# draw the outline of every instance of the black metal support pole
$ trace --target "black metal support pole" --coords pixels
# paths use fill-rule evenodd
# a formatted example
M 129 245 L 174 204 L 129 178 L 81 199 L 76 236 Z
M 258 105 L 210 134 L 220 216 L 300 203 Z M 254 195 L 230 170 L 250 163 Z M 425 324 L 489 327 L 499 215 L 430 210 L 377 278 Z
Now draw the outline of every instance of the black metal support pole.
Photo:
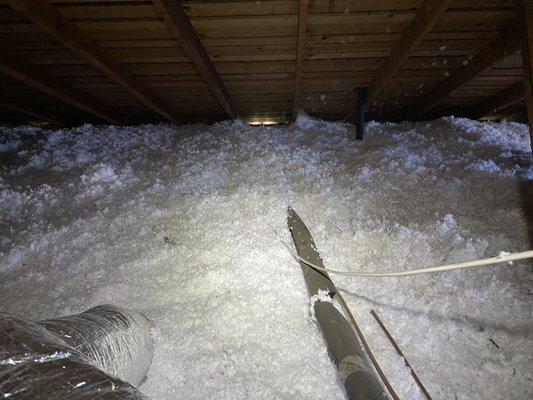
M 356 140 L 362 140 L 364 136 L 365 128 L 366 101 L 366 95 L 367 87 L 356 87 L 357 97 L 357 104 L 356 127 Z

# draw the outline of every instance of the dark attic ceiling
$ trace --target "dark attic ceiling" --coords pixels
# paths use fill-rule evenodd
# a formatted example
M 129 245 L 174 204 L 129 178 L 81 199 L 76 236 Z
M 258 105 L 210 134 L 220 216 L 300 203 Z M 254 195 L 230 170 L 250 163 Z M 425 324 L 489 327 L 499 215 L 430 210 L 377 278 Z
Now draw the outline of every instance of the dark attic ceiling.
M 281 122 L 291 120 L 298 108 L 325 119 L 344 120 L 356 107 L 355 87 L 368 87 L 369 117 L 377 120 L 426 119 L 449 114 L 472 117 L 525 119 L 521 47 L 520 1 L 510 0 L 212 0 L 97 1 L 0 0 L 0 123 L 11 124 L 39 121 L 68 125 L 90 122 L 124 123 L 131 124 L 164 120 L 175 122 L 212 121 L 241 116 L 252 122 Z

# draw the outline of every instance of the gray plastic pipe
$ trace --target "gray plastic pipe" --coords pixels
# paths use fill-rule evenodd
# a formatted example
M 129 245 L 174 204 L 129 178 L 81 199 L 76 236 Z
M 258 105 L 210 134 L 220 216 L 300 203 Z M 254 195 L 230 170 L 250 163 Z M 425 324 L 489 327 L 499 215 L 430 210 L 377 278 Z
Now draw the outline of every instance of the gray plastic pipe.
M 315 317 L 321 329 L 331 357 L 337 367 L 348 396 L 349 400 L 387 400 L 388 398 L 372 369 L 367 361 L 361 345 L 350 324 L 330 301 L 314 301 L 314 308 Z M 293 209 L 289 207 L 288 212 L 288 224 L 298 255 L 302 258 L 322 267 L 323 263 L 310 233 L 304 223 Z M 300 261 L 300 265 L 305 279 L 309 296 L 319 296 L 319 291 L 327 292 L 332 300 L 338 291 L 326 272 L 317 270 Z

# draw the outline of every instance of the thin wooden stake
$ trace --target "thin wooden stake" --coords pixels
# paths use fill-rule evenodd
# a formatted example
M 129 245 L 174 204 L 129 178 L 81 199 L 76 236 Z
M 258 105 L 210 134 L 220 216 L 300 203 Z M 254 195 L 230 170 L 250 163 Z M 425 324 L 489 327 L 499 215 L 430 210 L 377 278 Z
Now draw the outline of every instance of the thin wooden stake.
M 346 314 L 347 314 L 352 324 L 354 329 L 360 340 L 369 358 L 372 363 L 374 368 L 380 377 L 383 383 L 394 400 L 400 400 L 400 399 L 388 380 L 383 371 L 379 365 L 368 344 L 359 326 L 349 308 L 342 295 L 337 291 L 335 294 L 335 298 L 339 301 Z
M 405 364 L 409 369 L 413 378 L 424 395 L 428 400 L 432 400 L 431 396 L 424 386 L 411 366 L 409 362 L 393 338 L 373 308 L 370 312 L 377 322 L 398 354 L 404 359 Z

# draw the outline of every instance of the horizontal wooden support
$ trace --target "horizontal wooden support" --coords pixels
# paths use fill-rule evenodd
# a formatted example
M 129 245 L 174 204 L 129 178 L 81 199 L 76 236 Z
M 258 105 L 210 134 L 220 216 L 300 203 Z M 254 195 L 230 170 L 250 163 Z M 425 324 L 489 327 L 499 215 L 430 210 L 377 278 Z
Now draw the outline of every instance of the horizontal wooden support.
M 516 29 L 511 29 L 505 33 L 502 37 L 484 48 L 465 65 L 460 69 L 453 73 L 446 79 L 422 97 L 416 104 L 414 108 L 414 112 L 411 118 L 416 120 L 420 118 L 438 104 L 450 95 L 456 89 L 472 79 L 501 59 L 517 51 L 520 47 L 520 32 Z
M 112 80 L 120 85 L 147 106 L 170 121 L 178 123 L 179 119 L 173 110 L 150 93 L 148 89 L 125 68 L 109 55 L 107 51 L 84 33 L 72 22 L 66 18 L 50 4 L 48 0 L 16 0 L 24 8 L 27 16 L 36 26 L 53 37 L 58 41 L 69 48 L 79 56 L 87 60 Z
M 164 9 L 166 14 L 163 16 L 168 17 L 168 24 L 172 27 L 172 31 L 178 33 L 182 40 L 182 45 L 198 72 L 203 78 L 214 95 L 220 103 L 222 107 L 229 117 L 233 119 L 237 117 L 237 113 L 234 108 L 229 95 L 222 81 L 196 33 L 179 0 L 160 0 L 160 4 Z
M 368 88 L 366 100 L 368 104 L 372 103 L 379 95 L 385 86 L 389 83 L 396 73 L 405 63 L 418 47 L 428 32 L 432 30 L 435 25 L 442 17 L 453 0 L 425 0 L 416 15 L 393 48 L 388 57 L 382 65 L 374 78 Z
M 63 102 L 83 110 L 104 120 L 111 123 L 117 124 L 121 124 L 121 119 L 107 107 L 99 103 L 94 99 L 87 95 L 52 78 L 45 75 L 34 67 L 29 66 L 22 60 L 18 60 L 8 51 L 4 49 L 0 49 L 0 71 L 14 79 L 27 85 Z
M 215 63 L 224 62 L 275 61 L 295 61 L 297 56 L 294 45 L 273 46 L 265 45 L 255 46 L 231 46 L 211 47 L 205 48 L 210 54 L 211 61 Z M 304 60 L 354 60 L 387 57 L 392 46 L 391 42 L 375 42 L 377 43 L 330 44 L 310 46 L 302 55 Z M 158 63 L 188 63 L 192 59 L 173 41 L 173 47 L 158 47 L 156 43 L 148 40 L 148 44 L 141 43 L 143 47 L 137 48 L 125 47 L 108 49 L 108 53 L 120 64 Z M 412 57 L 421 60 L 426 57 L 434 59 L 440 57 L 450 57 L 463 60 L 472 53 L 489 44 L 489 40 L 481 41 L 455 41 L 447 46 L 437 42 L 431 43 L 431 46 L 422 44 L 413 52 Z M 22 57 L 30 57 L 42 64 L 52 64 L 56 63 L 75 64 L 79 62 L 79 58 L 68 49 L 60 48 L 40 48 L 30 47 L 24 48 L 24 44 L 6 43 L 6 47 L 10 48 Z M 152 47 L 148 47 L 151 42 Z
M 407 27 L 416 14 L 418 5 L 409 10 L 369 12 L 309 14 L 309 35 L 345 35 L 390 34 L 399 36 Z M 191 22 L 196 31 L 209 38 L 220 38 L 295 36 L 297 32 L 297 13 L 277 15 L 237 15 L 230 18 L 222 16 L 198 17 L 191 17 Z M 483 8 L 458 11 L 455 7 L 445 14 L 435 27 L 435 32 L 451 32 L 474 35 L 479 31 L 491 31 L 504 29 L 515 18 L 512 9 L 500 7 L 494 10 Z M 116 39 L 131 30 L 139 31 L 146 37 L 164 30 L 164 23 L 155 16 L 146 15 L 136 18 L 121 18 L 120 16 L 113 18 L 91 19 L 82 17 L 76 19 L 77 26 L 94 40 L 96 33 L 101 33 L 102 37 Z M 247 7 L 243 5 L 240 9 Z
M 216 16 L 268 15 L 285 14 L 296 14 L 298 9 L 298 0 L 264 0 L 260 1 L 252 0 L 182 0 L 190 17 L 197 16 L 207 17 Z M 342 13 L 388 11 L 405 11 L 414 9 L 420 5 L 420 0 L 349 0 L 321 1 L 313 0 L 310 4 L 310 13 L 314 14 L 327 13 Z M 109 0 L 93 0 L 89 3 L 85 0 L 69 0 L 70 4 L 80 4 L 72 11 L 73 15 L 83 15 L 82 12 L 87 12 L 90 17 L 114 17 L 122 10 L 127 11 L 121 15 L 133 17 L 146 15 L 147 7 L 143 1 L 139 1 L 136 5 L 137 10 L 122 4 L 132 3 L 127 0 L 113 1 L 113 7 L 109 7 Z M 455 0 L 454 9 L 471 9 L 475 7 L 512 7 L 514 0 Z M 59 5 L 65 5 L 65 0 L 50 0 Z

